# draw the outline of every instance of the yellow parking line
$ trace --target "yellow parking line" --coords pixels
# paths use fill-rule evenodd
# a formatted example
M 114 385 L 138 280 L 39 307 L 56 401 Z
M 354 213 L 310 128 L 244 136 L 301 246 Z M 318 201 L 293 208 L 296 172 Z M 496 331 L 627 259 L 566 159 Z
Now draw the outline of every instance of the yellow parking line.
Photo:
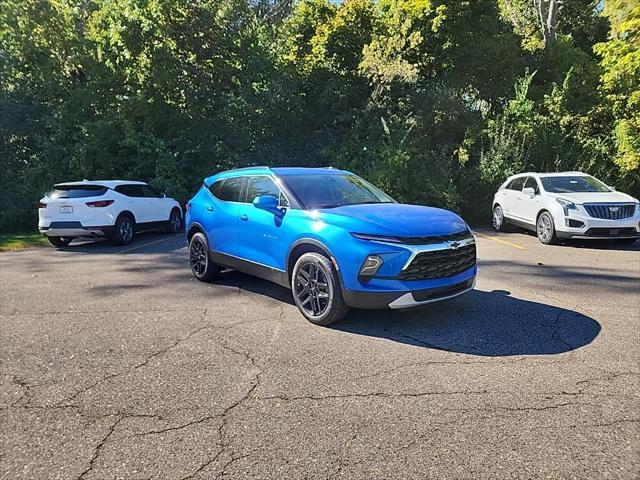
M 474 231 L 473 233 L 480 236 L 503 244 L 508 245 L 517 249 L 523 250 L 527 250 L 526 248 L 520 245 L 514 243 L 508 242 L 496 237 L 487 235 L 477 232 Z

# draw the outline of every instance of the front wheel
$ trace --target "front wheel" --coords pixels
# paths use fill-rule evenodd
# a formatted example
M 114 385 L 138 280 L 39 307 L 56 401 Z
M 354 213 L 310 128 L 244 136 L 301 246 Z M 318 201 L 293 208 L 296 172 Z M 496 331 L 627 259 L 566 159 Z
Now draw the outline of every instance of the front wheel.
M 167 229 L 169 233 L 174 234 L 179 232 L 182 222 L 182 218 L 180 210 L 175 207 L 171 212 L 168 223 Z
M 60 248 L 68 246 L 71 242 L 72 241 L 72 237 L 53 237 L 49 236 L 47 238 L 50 243 L 57 248 Z
M 546 245 L 554 244 L 557 240 L 553 218 L 551 216 L 548 212 L 543 212 L 538 218 L 536 230 L 539 241 Z
M 292 290 L 295 303 L 303 315 L 313 324 L 325 326 L 344 318 L 349 309 L 343 298 L 337 273 L 329 259 L 320 254 L 311 252 L 303 255 L 298 259 L 294 267 L 292 277 Z
M 204 234 L 199 232 L 199 233 L 194 234 L 189 243 L 189 259 L 192 272 L 196 279 L 203 282 L 208 282 L 218 277 L 220 273 L 220 268 L 210 260 L 209 248 L 207 240 Z

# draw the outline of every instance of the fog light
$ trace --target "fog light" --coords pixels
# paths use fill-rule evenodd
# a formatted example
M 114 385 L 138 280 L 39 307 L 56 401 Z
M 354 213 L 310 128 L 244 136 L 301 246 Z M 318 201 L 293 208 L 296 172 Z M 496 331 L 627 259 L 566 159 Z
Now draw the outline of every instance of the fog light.
M 364 283 L 368 282 L 377 272 L 384 261 L 379 256 L 375 255 L 369 255 L 364 261 L 359 272 L 358 277 L 361 282 Z
M 584 227 L 584 223 L 581 221 L 576 220 L 567 218 L 565 218 L 565 222 L 566 226 L 574 228 L 580 228 Z

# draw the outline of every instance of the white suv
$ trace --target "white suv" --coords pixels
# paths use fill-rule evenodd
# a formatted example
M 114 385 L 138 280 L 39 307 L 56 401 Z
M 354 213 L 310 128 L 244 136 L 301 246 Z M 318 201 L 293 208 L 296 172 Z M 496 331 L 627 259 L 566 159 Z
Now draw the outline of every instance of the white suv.
M 136 231 L 161 228 L 166 229 L 172 233 L 178 232 L 182 222 L 182 209 L 177 201 L 158 192 L 144 182 L 128 181 L 85 181 L 56 184 L 39 202 L 39 230 L 56 247 L 67 246 L 75 237 L 109 237 L 116 243 L 124 245 L 131 242 Z
M 633 243 L 640 235 L 640 205 L 638 200 L 626 194 L 616 191 L 595 178 L 580 172 L 563 172 L 559 173 L 526 173 L 509 177 L 500 187 L 494 197 L 492 205 L 493 212 L 492 221 L 495 230 L 504 231 L 507 223 L 535 231 L 540 241 L 545 244 L 552 244 L 558 239 L 614 239 L 621 243 Z

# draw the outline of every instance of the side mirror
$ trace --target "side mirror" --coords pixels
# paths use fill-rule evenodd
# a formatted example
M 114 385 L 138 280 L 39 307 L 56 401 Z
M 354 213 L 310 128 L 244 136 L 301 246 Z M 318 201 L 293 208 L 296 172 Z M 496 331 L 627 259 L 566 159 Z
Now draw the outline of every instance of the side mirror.
M 272 213 L 281 213 L 278 207 L 278 200 L 276 197 L 269 195 L 265 195 L 261 196 L 257 196 L 253 201 L 254 207 L 264 210 L 269 211 Z
M 522 189 L 523 193 L 532 197 L 534 197 L 536 194 L 534 188 L 528 187 Z
M 613 186 L 608 186 L 608 188 L 612 191 L 616 191 L 616 188 Z

